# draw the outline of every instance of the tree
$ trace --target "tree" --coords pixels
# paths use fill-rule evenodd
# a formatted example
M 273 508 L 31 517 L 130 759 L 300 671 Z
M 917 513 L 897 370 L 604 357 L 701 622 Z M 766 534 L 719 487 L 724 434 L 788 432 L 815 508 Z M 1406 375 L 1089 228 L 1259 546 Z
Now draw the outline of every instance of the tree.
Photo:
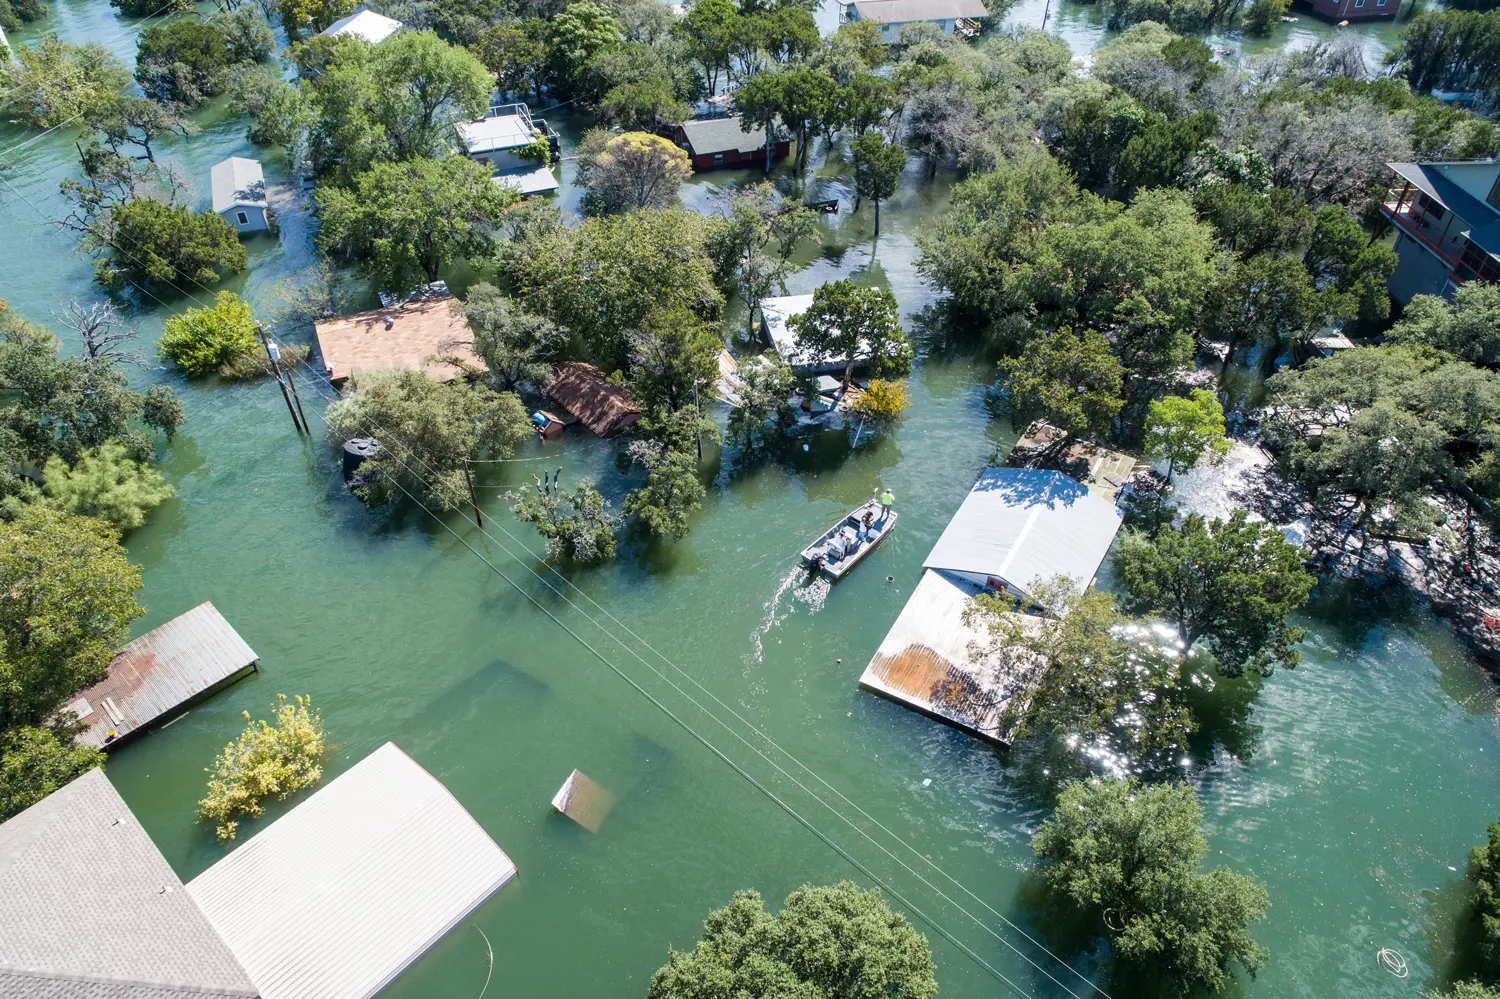
M 191 376 L 198 377 L 217 371 L 246 355 L 259 353 L 262 348 L 257 336 L 257 323 L 248 303 L 232 292 L 220 291 L 211 306 L 189 309 L 167 319 L 158 346 L 159 352 Z
M 37 45 L 16 45 L 12 50 L 13 61 L 0 62 L 0 111 L 32 128 L 52 129 L 110 103 L 128 85 L 130 77 L 124 65 L 99 43 L 76 45 L 65 43 L 55 33 L 47 33 Z
M 1390 330 L 1390 337 L 1398 342 L 1416 345 L 1425 344 L 1477 364 L 1493 365 L 1500 361 L 1500 285 L 1466 281 L 1457 291 L 1452 302 L 1440 296 L 1420 295 L 1412 297 L 1401 320 Z
M 101 521 L 33 505 L 27 507 L 12 521 L 0 523 L 0 591 L 7 595 L 0 608 L 0 732 L 20 726 L 48 725 L 61 705 L 79 689 L 103 678 L 118 647 L 129 638 L 129 623 L 144 613 L 134 597 L 142 582 L 139 568 L 129 563 L 113 527 Z
M 150 25 L 143 30 L 139 39 L 135 77 L 148 97 L 160 101 L 170 101 L 189 106 L 200 104 L 222 92 L 227 84 L 230 56 L 226 39 L 214 25 L 190 19 L 175 19 L 162 24 Z
M 139 330 L 126 324 L 116 304 L 110 301 L 98 302 L 86 306 L 74 298 L 59 317 L 55 312 L 53 316 L 72 330 L 82 346 L 85 354 L 91 360 L 99 360 L 111 365 L 121 363 L 143 363 L 140 355 L 129 346 L 140 336 Z
M 105 766 L 105 755 L 99 748 L 73 743 L 70 738 L 49 727 L 23 726 L 0 731 L 0 822 L 29 807 L 93 768 Z
M 1467 875 L 1474 886 L 1471 901 L 1481 926 L 1480 951 L 1492 969 L 1500 966 L 1500 819 L 1488 824 L 1486 842 L 1471 849 Z
M 563 11 L 551 19 L 551 55 L 559 79 L 575 85 L 590 62 L 599 52 L 624 41 L 617 22 L 606 8 L 590 0 L 577 0 L 565 7 Z
M 854 162 L 857 199 L 869 198 L 875 203 L 875 236 L 879 235 L 880 203 L 894 194 L 906 162 L 906 151 L 900 143 L 890 142 L 878 131 L 868 131 L 857 137 L 851 145 Z
M 234 227 L 209 210 L 193 212 L 186 207 L 142 197 L 109 210 L 104 224 L 91 227 L 84 237 L 83 245 L 92 252 L 110 254 L 96 265 L 96 277 L 105 287 L 116 288 L 128 283 L 148 285 L 205 285 L 219 281 L 222 272 L 239 272 L 247 266 L 248 258 Z
M 747 323 L 753 332 L 754 315 L 763 300 L 779 289 L 785 294 L 785 279 L 793 270 L 792 256 L 800 245 L 815 234 L 818 223 L 816 214 L 804 206 L 781 201 L 771 183 L 761 182 L 736 191 L 729 195 L 722 221 L 710 226 L 708 253 L 715 261 L 719 280 L 725 283 L 735 280 L 746 306 Z
M 1423 993 L 1424 999 L 1500 999 L 1500 990 L 1487 986 L 1477 980 L 1455 983 L 1450 990 L 1442 991 L 1429 991 Z
M 850 411 L 877 422 L 891 422 L 899 418 L 911 405 L 905 381 L 875 378 L 864 389 L 849 405 Z
M 854 368 L 863 362 L 883 374 L 903 376 L 911 369 L 913 350 L 902 330 L 894 296 L 887 289 L 858 286 L 848 279 L 822 284 L 815 292 L 810 307 L 790 321 L 798 349 L 816 361 L 835 360 L 844 364 L 841 392 L 847 392 Z
M 648 132 L 684 122 L 692 114 L 689 106 L 678 97 L 670 82 L 663 79 L 653 79 L 642 82 L 630 82 L 611 88 L 599 103 L 598 111 L 603 119 L 616 127 L 637 132 Z
M 259 11 L 252 7 L 243 6 L 219 11 L 213 16 L 210 22 L 219 32 L 223 38 L 231 65 L 245 63 L 263 63 L 276 51 L 276 40 L 266 20 Z
M 273 710 L 274 725 L 263 720 L 252 721 L 249 712 L 241 712 L 248 724 L 244 732 L 221 752 L 212 766 L 204 771 L 211 775 L 206 796 L 199 804 L 199 821 L 214 822 L 220 843 L 234 840 L 241 817 L 260 817 L 263 813 L 262 800 L 274 796 L 284 801 L 289 795 L 313 785 L 320 779 L 327 748 L 322 722 L 309 697 L 297 696 L 292 701 L 279 692 Z
M 729 0 L 696 0 L 684 15 L 674 23 L 671 33 L 685 43 L 687 54 L 702 66 L 708 85 L 710 95 L 718 93 L 719 75 L 721 71 L 728 73 L 731 62 L 731 53 L 739 27 L 740 14 Z
M 1414 90 L 1425 93 L 1435 88 L 1465 91 L 1492 92 L 1500 87 L 1500 10 L 1437 10 L 1424 12 L 1413 18 L 1401 32 L 1399 49 L 1392 55 L 1395 70 L 1403 74 Z
M 1208 843 L 1201 831 L 1202 809 L 1189 785 L 1143 785 L 1134 777 L 1071 781 L 1061 793 L 1054 815 L 1045 822 L 1032 842 L 1048 884 L 1096 917 L 1108 931 L 1116 954 L 1128 961 L 1154 963 L 1186 987 L 1221 991 L 1232 983 L 1231 964 L 1237 962 L 1253 975 L 1264 963 L 1268 953 L 1250 937 L 1248 924 L 1263 917 L 1269 903 L 1264 885 L 1227 869 L 1202 870 Z
M 1222 407 L 1214 395 L 1206 389 L 1193 389 L 1188 397 L 1170 396 L 1152 402 L 1147 410 L 1145 452 L 1155 459 L 1168 461 L 1168 483 L 1176 472 L 1191 470 L 1205 454 L 1216 464 L 1231 446 L 1225 434 L 1225 422 Z
M 485 363 L 491 380 L 502 390 L 512 389 L 520 381 L 541 382 L 552 369 L 566 337 L 549 319 L 527 311 L 523 306 L 507 298 L 493 285 L 483 282 L 470 287 L 463 309 L 473 334 L 473 350 Z
M 1318 292 L 1307 270 L 1296 257 L 1263 255 L 1239 263 L 1214 287 L 1207 300 L 1205 314 L 1206 333 L 1228 344 L 1223 367 L 1227 371 L 1241 344 L 1261 344 L 1273 349 L 1286 336 L 1305 335 L 1320 328 L 1330 316 L 1332 302 Z
M 527 411 L 515 393 L 498 393 L 457 380 L 438 382 L 420 370 L 402 369 L 364 374 L 355 393 L 329 405 L 325 415 L 331 443 L 338 449 L 354 438 L 375 438 L 379 449 L 359 467 L 357 493 L 364 502 L 379 506 L 408 496 L 438 511 L 452 510 L 469 499 L 464 474 L 465 461 L 487 457 L 508 458 L 532 430 Z
M 634 440 L 627 445 L 627 453 L 632 463 L 641 465 L 646 470 L 646 479 L 643 485 L 626 496 L 621 509 L 625 515 L 638 517 L 654 536 L 676 541 L 689 533 L 688 515 L 700 508 L 705 490 L 698 476 L 698 465 L 691 435 L 684 440 L 680 434 L 672 438 Z M 695 412 L 690 414 L 694 423 L 697 417 Z
M 429 31 L 403 31 L 373 48 L 368 64 L 375 116 L 397 160 L 437 156 L 447 151 L 455 122 L 479 118 L 487 110 L 495 79 L 475 55 L 462 47 L 451 45 Z
M 638 131 L 614 135 L 595 129 L 586 135 L 580 147 L 579 183 L 587 188 L 583 209 L 593 215 L 647 208 L 663 208 L 676 202 L 681 184 L 693 173 L 687 153 L 665 138 Z
M 128 145 L 140 146 L 146 160 L 153 165 L 156 161 L 153 144 L 160 137 L 174 133 L 187 137 L 194 128 L 173 109 L 157 101 L 128 94 L 120 94 L 108 104 L 97 107 L 85 116 L 86 124 L 100 133 L 104 143 L 111 152 L 123 156 Z
M 932 999 L 938 992 L 929 945 L 904 917 L 892 912 L 881 895 L 846 881 L 832 886 L 804 886 L 788 896 L 780 914 L 768 914 L 758 892 L 737 891 L 729 905 L 708 915 L 701 940 L 691 952 L 672 951 L 668 962 L 653 975 L 647 999 L 692 999 L 713 994 L 734 995 L 861 997 L 878 995 L 887 999 Z
M 540 101 L 542 93 L 542 79 L 550 59 L 548 22 L 537 16 L 520 21 L 507 21 L 490 27 L 471 48 L 477 54 L 488 70 L 497 76 L 500 91 L 520 94 L 528 89 Z
M 766 435 L 769 423 L 781 424 L 789 409 L 788 400 L 795 381 L 793 371 L 773 351 L 741 359 L 736 373 L 735 404 L 728 417 L 728 432 L 731 438 L 738 440 L 747 448 Z
M 45 17 L 49 8 L 38 0 L 0 0 L 0 30 L 9 31 L 20 31 L 25 24 Z
M 1329 205 L 1319 210 L 1303 263 L 1321 286 L 1329 288 L 1343 300 L 1337 311 L 1371 322 L 1382 322 L 1389 317 L 1391 298 L 1386 283 L 1398 264 L 1397 254 L 1391 247 L 1371 241 L 1359 223 L 1343 208 Z
M 724 349 L 724 342 L 717 328 L 682 307 L 653 310 L 644 318 L 640 329 L 630 333 L 630 385 L 634 398 L 650 411 L 661 410 L 672 413 L 695 404 L 694 386 L 713 386 L 719 378 L 719 355 Z
M 1112 564 L 1127 593 L 1127 607 L 1135 612 L 1160 613 L 1176 628 L 1186 649 L 1201 641 L 1215 655 L 1221 674 L 1237 677 L 1247 670 L 1268 676 L 1276 667 L 1295 668 L 1301 657 L 1295 646 L 1305 631 L 1287 623 L 1286 617 L 1304 605 L 1316 579 L 1302 567 L 1302 552 L 1269 523 L 1248 520 L 1244 510 L 1235 510 L 1228 520 L 1207 521 L 1195 514 L 1187 515 L 1178 529 L 1164 528 L 1152 536 L 1128 531 L 1118 545 Z
M 441 160 L 420 159 L 394 163 L 379 163 L 355 179 L 352 189 L 322 186 L 316 196 L 323 220 L 318 240 L 321 247 L 359 262 L 387 290 L 402 294 L 420 283 L 437 281 L 442 269 L 457 257 L 475 258 L 491 253 L 495 245 L 489 228 L 518 196 L 509 186 L 493 184 L 488 166 L 461 156 L 451 156 Z
M 1065 326 L 1053 332 L 1032 336 L 1019 357 L 1002 359 L 999 364 L 1012 415 L 1016 418 L 1040 416 L 1064 430 L 1070 439 L 1078 436 L 1101 437 L 1106 435 L 1124 404 L 1122 394 L 1124 371 L 1103 335 L 1091 328 L 1078 332 Z
M 833 109 L 832 99 L 836 88 L 834 81 L 823 70 L 801 67 L 751 76 L 735 93 L 736 106 L 742 114 L 741 128 L 747 132 L 758 126 L 766 129 L 768 146 L 774 146 L 777 122 L 792 130 L 797 141 L 796 168 L 805 169 L 813 135 L 823 127 Z M 768 150 L 766 166 L 768 173 L 772 156 Z
M 176 14 L 192 13 L 196 8 L 191 0 L 169 0 L 168 6 L 164 8 L 155 0 L 110 0 L 110 6 L 117 8 L 124 17 L 140 17 L 155 16 L 170 17 Z
M 175 491 L 155 469 L 131 458 L 122 443 L 110 442 L 88 451 L 71 468 L 57 456 L 50 458 L 43 470 L 43 490 L 47 504 L 67 513 L 104 520 L 122 534 L 143 525 L 151 510 L 172 497 Z
M 357 6 L 357 0 L 277 0 L 276 8 L 289 38 L 297 38 L 306 30 L 315 35 L 325 30 L 338 20 L 354 12 Z
M 593 488 L 592 480 L 586 478 L 577 484 L 571 492 L 561 490 L 554 477 L 550 484 L 537 477 L 535 492 L 513 491 L 505 494 L 518 520 L 536 525 L 546 542 L 549 557 L 563 557 L 581 564 L 603 562 L 613 557 L 616 543 L 614 532 L 617 519 L 609 510 L 610 503 Z

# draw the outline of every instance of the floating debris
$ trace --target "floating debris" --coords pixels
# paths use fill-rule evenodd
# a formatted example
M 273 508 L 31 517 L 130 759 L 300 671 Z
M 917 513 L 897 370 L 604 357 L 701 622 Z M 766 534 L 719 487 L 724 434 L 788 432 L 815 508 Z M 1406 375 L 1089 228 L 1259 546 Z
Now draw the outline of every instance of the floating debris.
M 591 832 L 597 833 L 604 819 L 613 805 L 613 797 L 607 790 L 575 768 L 550 803 L 554 809 L 570 818 Z

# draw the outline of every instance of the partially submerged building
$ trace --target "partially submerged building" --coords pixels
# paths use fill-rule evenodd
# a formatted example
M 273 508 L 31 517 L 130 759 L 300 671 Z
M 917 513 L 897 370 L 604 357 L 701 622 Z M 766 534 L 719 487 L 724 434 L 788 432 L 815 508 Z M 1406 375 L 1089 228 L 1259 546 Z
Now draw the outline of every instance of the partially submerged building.
M 850 22 L 867 21 L 879 26 L 881 40 L 888 44 L 899 41 L 902 29 L 909 25 L 922 24 L 932 25 L 944 34 L 971 36 L 978 33 L 989 13 L 982 0 L 855 0 L 843 6 L 843 20 Z
M 1399 262 L 1388 283 L 1393 298 L 1406 305 L 1416 293 L 1450 296 L 1467 281 L 1500 281 L 1500 161 L 1477 161 L 1412 163 L 1388 163 L 1388 168 L 1395 174 L 1381 209 L 1398 230 L 1395 246 Z
M 124 645 L 109 664 L 106 678 L 80 691 L 64 710 L 72 712 L 86 727 L 76 740 L 87 745 L 113 748 L 138 733 L 166 721 L 202 699 L 256 670 L 258 656 L 209 601 L 205 602 Z
M 1394 18 L 1400 8 L 1401 0 L 1305 0 L 1307 6 L 1316 14 L 1328 20 L 1336 22 L 1377 20 Z
M 603 372 L 591 364 L 574 361 L 559 365 L 545 393 L 602 439 L 614 437 L 639 420 L 642 414 L 627 389 L 622 386 L 610 384 Z
M 673 128 L 673 140 L 689 154 L 694 171 L 699 172 L 722 168 L 765 165 L 767 157 L 767 139 L 765 127 L 756 125 L 746 131 L 742 126 L 742 116 L 730 116 L 689 120 Z M 790 138 L 777 138 L 769 152 L 773 161 L 787 157 L 790 152 Z
M 359 374 L 401 368 L 420 369 L 439 380 L 448 380 L 469 371 L 485 371 L 485 363 L 472 351 L 472 335 L 458 299 L 448 293 L 420 296 L 387 308 L 316 322 L 315 331 L 326 374 L 332 384 L 338 387 Z
M 454 124 L 460 143 L 469 158 L 491 166 L 494 182 L 512 186 L 524 195 L 555 191 L 560 185 L 549 163 L 559 150 L 559 137 L 542 118 L 533 118 L 525 102 L 494 106 L 482 120 Z M 539 140 L 545 140 L 548 146 L 547 160 L 543 161 L 521 155 L 521 151 L 536 146 Z
M 271 223 L 262 164 L 258 160 L 241 157 L 229 157 L 211 168 L 211 195 L 213 211 L 240 232 L 266 231 Z
M 334 22 L 320 33 L 321 36 L 334 38 L 351 37 L 360 39 L 370 44 L 378 44 L 403 28 L 402 22 L 366 9 L 360 9 Z
M 805 312 L 811 307 L 814 295 L 806 294 L 764 298 L 760 304 L 763 330 L 780 358 L 799 376 L 812 377 L 823 375 L 843 375 L 848 358 L 820 358 L 798 346 L 795 332 L 790 325 L 791 320 Z M 856 355 L 856 364 L 868 360 L 868 353 Z

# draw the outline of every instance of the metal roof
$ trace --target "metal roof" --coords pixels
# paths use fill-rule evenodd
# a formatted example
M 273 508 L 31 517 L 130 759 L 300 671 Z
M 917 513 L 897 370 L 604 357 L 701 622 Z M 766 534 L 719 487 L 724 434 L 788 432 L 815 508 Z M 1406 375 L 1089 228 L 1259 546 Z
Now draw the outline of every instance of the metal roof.
M 213 688 L 248 670 L 259 658 L 209 601 L 205 602 L 123 646 L 111 662 L 105 679 L 79 692 L 70 708 L 87 727 L 77 740 L 88 745 L 104 746 L 112 729 L 118 740 L 152 723 Z
M 849 5 L 855 9 L 859 19 L 884 24 L 891 24 L 988 17 L 990 12 L 980 0 L 858 0 Z
M 556 176 L 549 165 L 540 165 L 534 168 L 510 171 L 497 174 L 491 178 L 494 183 L 508 185 L 516 188 L 523 195 L 527 195 L 555 191 L 560 186 Z
M 386 743 L 190 882 L 186 889 L 227 943 L 265 999 L 365 999 L 375 994 L 516 874 L 515 865 L 443 786 L 392 743 Z
M 1437 201 L 1470 227 L 1467 238 L 1488 254 L 1500 256 L 1500 211 L 1464 189 L 1446 174 L 1454 168 L 1477 169 L 1494 168 L 1496 178 L 1500 178 L 1500 163 L 1457 162 L 1453 163 L 1388 163 L 1387 166 L 1429 197 Z
M 680 126 L 689 145 L 690 154 L 696 156 L 716 154 L 735 150 L 743 154 L 762 150 L 766 144 L 766 133 L 763 127 L 755 126 L 748 133 L 741 129 L 741 115 L 724 118 L 700 119 L 686 121 Z
M 468 153 L 473 154 L 517 148 L 528 144 L 541 134 L 533 125 L 529 117 L 517 113 L 495 116 L 471 122 L 459 122 L 454 125 Z
M 1095 576 L 1122 522 L 1117 506 L 1065 473 L 1041 469 L 1000 467 L 985 470 L 923 563 L 928 568 L 977 574 L 1000 579 L 1025 592 L 1036 579 L 1065 575 L 1086 586 Z
M 0 994 L 10 999 L 179 999 L 212 995 L 255 996 L 254 986 L 102 771 L 95 768 L 0 825 Z
M 372 44 L 378 44 L 402 28 L 402 22 L 368 10 L 362 9 L 336 21 L 320 34 L 337 37 L 348 36 L 360 38 Z
M 790 320 L 807 311 L 811 306 L 814 298 L 812 294 L 772 297 L 763 299 L 760 305 L 766 331 L 781 359 L 800 374 L 837 373 L 842 375 L 845 364 L 845 358 L 821 357 L 797 345 L 796 334 L 789 324 Z M 868 360 L 869 352 L 866 346 L 856 353 L 856 360 Z
M 211 184 L 213 211 L 218 214 L 236 207 L 265 207 L 267 203 L 263 170 L 259 160 L 240 157 L 230 157 L 213 166 L 211 170 Z

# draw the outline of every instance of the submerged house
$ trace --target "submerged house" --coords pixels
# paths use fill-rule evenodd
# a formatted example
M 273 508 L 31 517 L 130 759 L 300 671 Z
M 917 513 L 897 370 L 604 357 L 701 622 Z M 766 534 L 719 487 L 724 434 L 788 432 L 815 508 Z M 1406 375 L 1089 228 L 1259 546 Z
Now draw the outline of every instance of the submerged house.
M 1500 281 L 1500 161 L 1471 161 L 1386 164 L 1394 175 L 1381 209 L 1398 231 L 1395 248 L 1400 262 L 1388 281 L 1391 295 L 1404 305 L 1416 294 L 1452 295 L 1465 281 Z
M 370 44 L 378 44 L 405 27 L 402 22 L 366 9 L 360 9 L 336 21 L 321 32 L 320 36 L 335 38 L 348 37 L 358 38 Z
M 689 120 L 672 129 L 672 139 L 689 154 L 695 172 L 739 166 L 765 165 L 767 153 L 766 128 L 757 125 L 748 131 L 742 130 L 742 117 L 731 116 Z M 790 138 L 777 140 L 769 152 L 773 160 L 785 159 L 790 153 Z
M 92 770 L 0 825 L 0 996 L 36 999 L 370 999 L 518 873 L 514 864 L 441 783 L 389 742 L 317 791 L 184 886 L 101 769 Z
M 848 22 L 869 21 L 879 26 L 881 40 L 888 44 L 899 41 L 902 29 L 908 25 L 921 24 L 932 25 L 945 34 L 971 36 L 979 32 L 982 21 L 991 14 L 981 0 L 855 0 L 843 6 L 843 20 Z
M 468 158 L 491 166 L 495 182 L 511 185 L 524 195 L 555 191 L 560 185 L 550 166 L 550 159 L 559 152 L 559 138 L 544 119 L 533 118 L 525 102 L 492 107 L 486 117 L 477 121 L 456 123 L 455 128 L 461 145 Z M 521 155 L 520 151 L 536 144 L 540 138 L 548 143 L 548 161 L 541 162 Z
M 213 211 L 240 232 L 264 231 L 270 228 L 270 217 L 262 164 L 258 160 L 240 157 L 229 157 L 211 168 L 211 191 Z
M 546 394 L 601 438 L 613 438 L 639 420 L 642 413 L 626 388 L 609 383 L 604 374 L 594 365 L 576 361 L 562 364 L 557 368 L 553 380 L 546 386 Z
M 1394 18 L 1400 8 L 1401 0 L 1304 0 L 1307 7 L 1321 17 L 1335 22 L 1344 21 L 1362 21 Z
M 763 331 L 780 358 L 797 376 L 810 377 L 829 375 L 843 376 L 847 358 L 819 358 L 798 346 L 795 333 L 790 324 L 791 320 L 805 312 L 811 307 L 814 295 L 807 294 L 765 298 L 760 304 Z M 856 354 L 856 367 L 868 359 L 868 352 Z
M 315 332 L 327 377 L 336 388 L 360 373 L 405 368 L 421 369 L 440 381 L 457 377 L 467 370 L 485 371 L 485 364 L 472 350 L 472 335 L 458 299 L 448 293 L 421 295 L 389 307 L 315 323 Z

